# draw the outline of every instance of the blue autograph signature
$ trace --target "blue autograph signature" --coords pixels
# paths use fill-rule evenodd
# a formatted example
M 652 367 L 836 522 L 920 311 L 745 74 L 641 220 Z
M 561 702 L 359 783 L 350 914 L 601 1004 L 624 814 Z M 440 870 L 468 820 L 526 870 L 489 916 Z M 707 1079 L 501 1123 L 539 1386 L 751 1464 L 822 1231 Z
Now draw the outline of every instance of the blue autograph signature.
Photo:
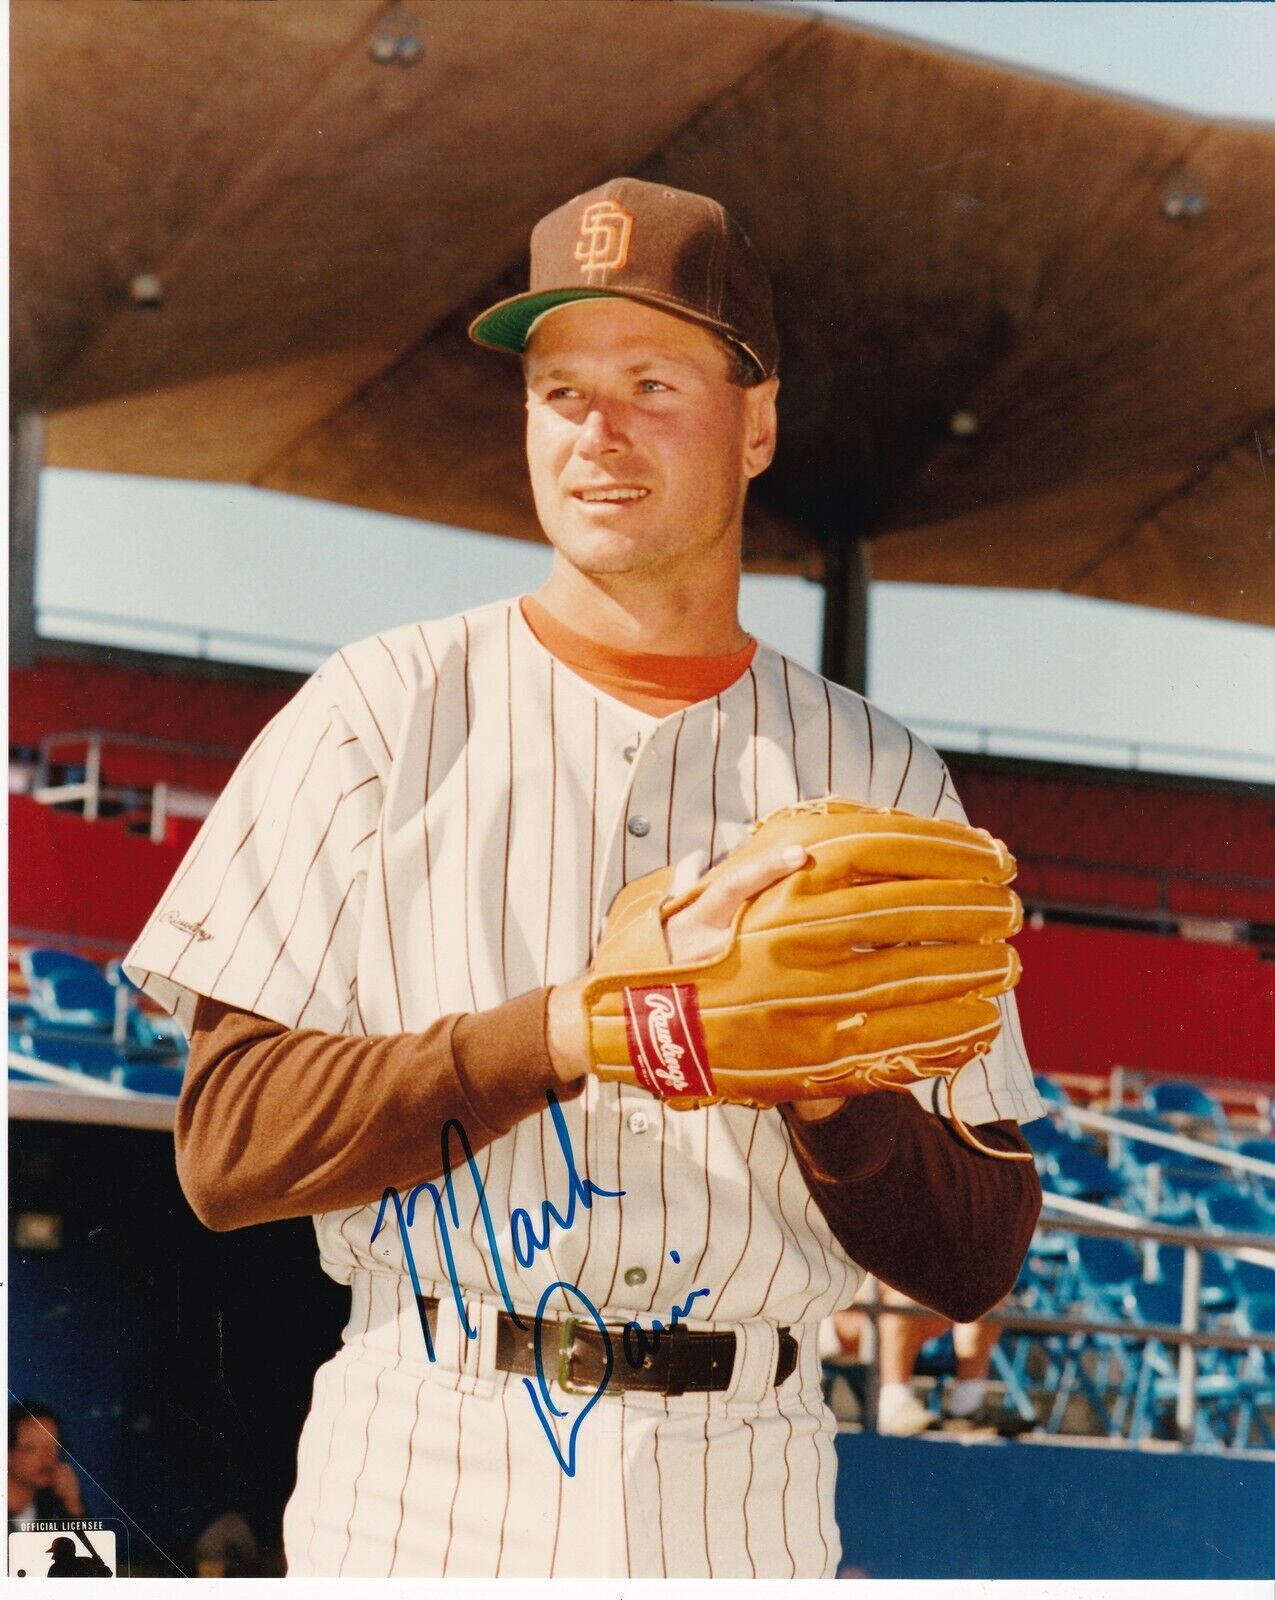
M 580 1425 L 604 1392 L 615 1368 L 611 1334 L 596 1307 L 577 1285 L 556 1279 L 543 1290 L 534 1316 L 535 1381 L 523 1379 L 534 1410 L 564 1474 L 574 1477 L 577 1465 L 576 1444 Z M 419 1312 L 428 1361 L 435 1362 L 436 1354 L 421 1299 L 422 1290 L 410 1236 L 420 1198 L 427 1194 L 431 1202 L 458 1317 L 467 1339 L 478 1337 L 471 1324 L 453 1254 L 452 1234 L 462 1226 L 453 1177 L 453 1139 L 459 1149 L 474 1186 L 496 1283 L 507 1313 L 520 1329 L 527 1326 L 514 1305 L 501 1259 L 487 1194 L 463 1123 L 453 1117 L 441 1131 L 442 1181 L 417 1183 L 403 1198 L 392 1186 L 384 1191 L 368 1244 L 374 1243 L 386 1224 L 388 1211 L 393 1212 Z M 590 1318 L 603 1344 L 603 1374 L 596 1389 L 573 1391 L 587 1395 L 587 1402 L 570 1423 L 565 1454 L 558 1442 L 552 1418 L 565 1419 L 569 1414 L 550 1397 L 550 1383 L 557 1369 L 546 1375 L 542 1345 L 542 1332 L 548 1300 L 559 1293 L 568 1298 L 568 1314 L 578 1322 Z M 528 1210 L 518 1206 L 509 1215 L 514 1257 L 524 1270 L 549 1248 L 552 1226 L 567 1232 L 576 1222 L 578 1209 L 591 1210 L 595 1199 L 619 1199 L 626 1191 L 605 1189 L 580 1175 L 568 1129 L 555 1095 L 547 1090 L 550 1115 L 566 1168 L 567 1196 L 561 1210 L 546 1198 L 540 1205 L 539 1227 Z M 657 1317 L 647 1329 L 634 1319 L 624 1326 L 622 1341 L 626 1361 L 635 1371 L 658 1349 L 660 1337 L 687 1316 L 694 1301 L 712 1292 L 700 1287 L 672 1309 L 668 1327 Z M 577 1315 L 569 1304 L 572 1296 L 582 1305 L 584 1315 Z M 675 1264 L 681 1261 L 676 1250 L 669 1252 Z
M 578 1286 L 559 1280 L 546 1286 L 536 1309 L 534 1347 L 536 1366 L 536 1383 L 524 1377 L 522 1381 L 553 1452 L 565 1475 L 574 1477 L 576 1470 L 576 1441 L 580 1425 L 606 1389 L 614 1368 L 614 1355 L 610 1332 L 594 1305 Z M 541 1338 L 545 1308 L 550 1297 L 559 1291 L 577 1297 L 591 1319 L 603 1345 L 604 1364 L 601 1378 L 595 1391 L 573 1391 L 588 1394 L 587 1402 L 570 1425 L 565 1456 L 560 1446 L 550 1417 L 566 1418 L 569 1412 L 553 1404 L 544 1368 Z M 667 1330 L 660 1318 L 654 1318 L 648 1330 L 634 1319 L 625 1324 L 622 1337 L 625 1359 L 633 1370 L 639 1369 L 658 1348 L 661 1334 L 674 1328 L 687 1314 L 694 1301 L 711 1293 L 706 1287 L 691 1292 L 683 1303 L 673 1306 Z M 681 1261 L 677 1251 L 669 1253 L 676 1264 Z

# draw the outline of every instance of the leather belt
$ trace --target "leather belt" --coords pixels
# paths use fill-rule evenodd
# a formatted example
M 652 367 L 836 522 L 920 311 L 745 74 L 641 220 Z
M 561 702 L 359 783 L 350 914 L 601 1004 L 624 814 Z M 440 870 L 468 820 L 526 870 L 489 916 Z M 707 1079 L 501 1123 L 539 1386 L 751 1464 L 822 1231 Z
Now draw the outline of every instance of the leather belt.
M 610 1329 L 612 1368 L 605 1388 L 612 1394 L 634 1389 L 671 1395 L 724 1391 L 729 1385 L 736 1355 L 736 1335 L 731 1332 L 694 1332 L 681 1323 L 657 1334 L 648 1329 L 631 1357 L 621 1328 Z M 549 1322 L 557 1337 L 545 1330 L 540 1337 L 541 1358 L 546 1378 L 554 1375 L 563 1391 L 597 1393 L 606 1374 L 607 1352 L 603 1337 L 593 1322 L 564 1316 Z M 506 1312 L 497 1314 L 495 1367 L 510 1373 L 536 1376 L 535 1325 L 521 1328 Z M 780 1386 L 796 1369 L 799 1345 L 787 1327 L 778 1328 L 779 1347 L 773 1386 Z M 438 1307 L 437 1297 L 417 1297 L 418 1308 L 423 1319 L 433 1319 Z

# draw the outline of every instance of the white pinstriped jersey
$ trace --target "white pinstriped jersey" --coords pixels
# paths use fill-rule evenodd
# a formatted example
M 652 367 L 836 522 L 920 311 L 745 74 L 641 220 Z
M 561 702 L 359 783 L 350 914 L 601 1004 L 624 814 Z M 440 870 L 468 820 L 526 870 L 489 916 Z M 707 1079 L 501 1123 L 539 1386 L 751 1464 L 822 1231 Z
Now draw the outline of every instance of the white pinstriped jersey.
M 611 900 L 627 880 L 697 853 L 712 862 L 743 840 L 753 819 L 790 802 L 829 794 L 956 819 L 964 816 L 940 757 L 883 712 L 760 644 L 750 668 L 723 693 L 660 720 L 623 705 L 559 664 L 533 636 L 515 600 L 372 637 L 335 653 L 253 743 L 126 962 L 130 974 L 190 1027 L 198 994 L 295 1026 L 361 1035 L 421 1030 L 442 1014 L 483 1010 L 531 989 L 572 978 L 587 966 Z M 513 1300 L 529 1313 L 553 1279 L 576 1283 L 609 1320 L 662 1318 L 699 1287 L 689 1325 L 751 1330 L 755 1346 L 780 1325 L 803 1326 L 801 1372 L 777 1403 L 785 1427 L 823 1427 L 813 1333 L 819 1319 L 851 1300 L 862 1275 L 833 1238 L 802 1181 L 781 1115 L 733 1106 L 669 1113 L 645 1092 L 592 1081 L 562 1109 L 581 1173 L 624 1200 L 599 1200 L 525 1268 L 509 1246 L 510 1212 L 563 1194 L 563 1162 L 548 1114 L 526 1120 L 478 1156 Z M 401 1248 L 391 1229 L 370 1240 L 376 1205 L 315 1218 L 323 1267 L 356 1292 L 346 1347 L 414 1368 L 413 1311 Z M 959 1081 L 957 1107 L 968 1122 L 1040 1116 L 1012 995 L 1000 1000 L 1006 1023 L 992 1052 Z M 328 1454 L 320 1465 L 312 1428 L 302 1440 L 300 1497 L 313 1509 L 318 1571 L 337 1570 L 317 1509 L 324 1469 L 332 1476 L 332 1442 L 354 1416 L 365 1457 L 371 1430 L 345 1393 L 328 1397 Z M 490 1254 L 476 1210 L 454 1234 L 456 1276 L 483 1308 L 499 1303 Z M 427 1292 L 450 1293 L 439 1235 L 427 1222 L 412 1228 L 413 1255 Z M 785 1513 L 779 1573 L 819 1574 L 819 1556 L 803 1566 Z M 453 1384 L 500 1384 L 460 1350 Z M 826 1566 L 835 1534 L 825 1505 L 816 1528 Z M 715 1568 L 705 1533 L 707 1572 L 729 1568 L 729 1539 Z M 630 1546 L 617 1571 L 646 1571 Z M 629 1416 L 651 1402 L 625 1397 Z M 357 1477 L 341 1492 L 360 1503 Z M 355 1570 L 384 1571 L 371 1556 Z M 464 1557 L 462 1571 L 491 1570 Z

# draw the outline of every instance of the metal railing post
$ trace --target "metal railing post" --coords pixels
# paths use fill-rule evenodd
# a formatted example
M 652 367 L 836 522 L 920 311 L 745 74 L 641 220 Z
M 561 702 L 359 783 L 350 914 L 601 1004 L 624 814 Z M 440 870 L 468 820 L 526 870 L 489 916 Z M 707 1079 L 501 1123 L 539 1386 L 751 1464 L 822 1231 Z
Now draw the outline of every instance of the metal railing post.
M 113 1030 L 112 1035 L 113 1043 L 118 1046 L 123 1045 L 127 1042 L 131 1000 L 126 984 L 121 980 L 116 990 L 115 997 Z
M 880 1382 L 880 1364 L 879 1333 L 876 1317 L 870 1314 L 864 1318 L 860 1335 L 859 1358 L 865 1369 L 864 1412 L 864 1426 L 876 1430 Z M 861 1298 L 864 1304 L 875 1306 L 880 1305 L 880 1286 L 875 1276 L 869 1276 L 862 1287 L 861 1296 L 856 1296 L 857 1301 Z
M 164 841 L 167 828 L 167 809 L 169 786 L 164 780 L 158 780 L 152 790 L 149 835 L 151 842 L 158 844 Z
M 1178 1348 L 1178 1393 L 1176 1409 L 1176 1420 L 1179 1439 L 1186 1444 L 1194 1443 L 1196 1413 L 1198 1360 L 1196 1346 L 1184 1341 Z M 1182 1291 L 1182 1327 L 1184 1332 L 1195 1333 L 1199 1328 L 1199 1305 L 1202 1280 L 1202 1254 L 1199 1246 L 1189 1245 L 1184 1248 Z
M 84 805 L 84 818 L 88 821 L 97 821 L 101 788 L 101 769 L 102 747 L 100 739 L 92 738 L 88 743 L 86 762 L 86 793 Z
M 1117 1066 L 1112 1069 L 1109 1090 L 1109 1115 L 1119 1117 L 1123 1109 L 1125 1086 L 1125 1073 L 1123 1067 Z M 1108 1130 L 1106 1136 L 1106 1158 L 1109 1167 L 1114 1171 L 1119 1169 L 1123 1161 L 1124 1147 L 1123 1140 L 1119 1132 Z

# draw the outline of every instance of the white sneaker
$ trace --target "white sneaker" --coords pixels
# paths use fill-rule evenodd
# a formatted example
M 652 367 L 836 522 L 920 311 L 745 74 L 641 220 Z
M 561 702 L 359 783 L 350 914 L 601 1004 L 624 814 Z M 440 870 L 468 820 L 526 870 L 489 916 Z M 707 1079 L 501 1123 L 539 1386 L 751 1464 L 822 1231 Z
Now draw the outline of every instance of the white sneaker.
M 910 1389 L 901 1391 L 890 1388 L 882 1390 L 878 1403 L 876 1430 L 879 1434 L 903 1437 L 914 1436 L 939 1425 L 940 1419 L 923 1404 Z

